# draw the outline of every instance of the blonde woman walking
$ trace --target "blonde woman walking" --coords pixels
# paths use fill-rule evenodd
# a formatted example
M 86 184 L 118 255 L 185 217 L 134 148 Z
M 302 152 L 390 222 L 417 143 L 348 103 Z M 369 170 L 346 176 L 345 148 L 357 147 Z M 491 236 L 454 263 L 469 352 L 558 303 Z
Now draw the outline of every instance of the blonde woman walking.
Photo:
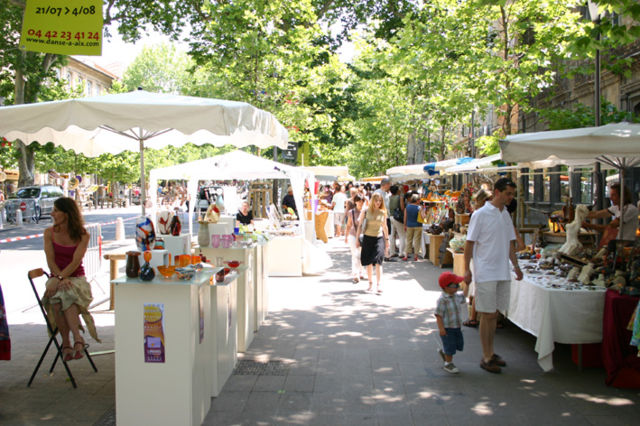
M 367 273 L 369 284 L 367 292 L 373 291 L 373 267 L 375 264 L 376 270 L 376 290 L 378 294 L 382 294 L 382 264 L 385 257 L 388 257 L 389 251 L 389 237 L 386 222 L 387 214 L 382 197 L 379 193 L 374 193 L 367 209 L 362 211 L 358 220 L 358 225 L 356 235 L 364 234 L 362 243 L 361 245 L 359 239 L 356 240 L 356 247 L 362 246 L 361 255 L 361 264 L 367 268 Z

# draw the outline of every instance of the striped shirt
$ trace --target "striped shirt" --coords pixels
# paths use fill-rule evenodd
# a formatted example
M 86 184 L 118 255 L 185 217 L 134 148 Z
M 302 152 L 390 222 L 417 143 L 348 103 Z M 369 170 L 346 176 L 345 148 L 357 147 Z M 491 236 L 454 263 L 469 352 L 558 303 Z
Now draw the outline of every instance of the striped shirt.
M 463 319 L 461 313 L 467 311 L 463 309 L 465 304 L 466 304 L 464 295 L 458 292 L 452 295 L 443 292 L 438 300 L 435 315 L 442 317 L 444 328 L 461 328 Z

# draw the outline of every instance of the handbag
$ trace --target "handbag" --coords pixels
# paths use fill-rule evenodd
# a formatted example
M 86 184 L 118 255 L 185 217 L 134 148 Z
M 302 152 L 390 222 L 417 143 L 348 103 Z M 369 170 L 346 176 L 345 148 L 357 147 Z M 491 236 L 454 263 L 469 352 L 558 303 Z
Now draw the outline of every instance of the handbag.
M 366 228 L 367 219 L 368 211 L 367 211 L 363 220 L 361 228 L 361 233 L 358 237 L 360 245 L 362 246 L 363 242 L 364 233 Z
M 403 212 L 400 207 L 398 207 L 394 209 L 393 213 L 393 217 L 396 221 L 401 222 L 405 221 L 404 220 L 404 217 Z

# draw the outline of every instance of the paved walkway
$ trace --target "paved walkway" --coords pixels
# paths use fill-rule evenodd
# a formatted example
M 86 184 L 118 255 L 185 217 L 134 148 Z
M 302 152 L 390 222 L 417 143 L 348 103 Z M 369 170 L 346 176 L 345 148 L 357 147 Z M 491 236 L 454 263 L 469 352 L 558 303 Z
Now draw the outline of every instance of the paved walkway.
M 610 388 L 604 385 L 604 370 L 591 368 L 579 373 L 570 360 L 570 346 L 558 345 L 554 355 L 555 371 L 543 374 L 536 361 L 533 337 L 511 324 L 496 334 L 496 350 L 509 364 L 501 375 L 492 375 L 479 368 L 480 347 L 477 329 L 465 329 L 465 350 L 453 359 L 462 372 L 454 376 L 442 371 L 442 362 L 436 352 L 439 342 L 433 312 L 438 295 L 437 277 L 441 271 L 427 261 L 385 263 L 385 290 L 383 295 L 364 294 L 365 284 L 353 285 L 346 275 L 350 262 L 348 251 L 336 238 L 328 244 L 335 268 L 320 276 L 297 278 L 272 278 L 270 282 L 270 316 L 256 336 L 248 352 L 242 355 L 237 372 L 230 378 L 219 397 L 215 398 L 204 425 L 266 425 L 293 424 L 310 425 L 543 424 L 638 424 L 640 391 Z M 24 386 L 40 352 L 45 333 L 42 325 L 11 325 L 15 360 L 0 365 L 0 424 L 89 424 L 105 425 L 114 423 L 114 371 L 112 354 L 97 357 L 99 373 L 91 372 L 87 363 L 82 361 L 71 364 L 80 387 L 75 391 L 64 379 L 64 372 L 59 367 L 52 378 L 41 373 L 30 390 Z M 99 330 L 106 344 L 91 346 L 94 351 L 113 346 L 113 326 L 104 325 Z

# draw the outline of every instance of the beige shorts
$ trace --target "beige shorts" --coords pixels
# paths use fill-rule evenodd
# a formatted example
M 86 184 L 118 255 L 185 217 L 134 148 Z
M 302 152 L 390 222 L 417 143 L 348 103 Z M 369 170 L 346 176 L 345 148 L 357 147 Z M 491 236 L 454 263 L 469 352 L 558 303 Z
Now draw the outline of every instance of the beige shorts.
M 487 282 L 475 283 L 475 295 L 476 311 L 484 313 L 494 313 L 498 311 L 506 312 L 509 304 L 510 294 L 510 289 L 511 281 L 489 281 Z

